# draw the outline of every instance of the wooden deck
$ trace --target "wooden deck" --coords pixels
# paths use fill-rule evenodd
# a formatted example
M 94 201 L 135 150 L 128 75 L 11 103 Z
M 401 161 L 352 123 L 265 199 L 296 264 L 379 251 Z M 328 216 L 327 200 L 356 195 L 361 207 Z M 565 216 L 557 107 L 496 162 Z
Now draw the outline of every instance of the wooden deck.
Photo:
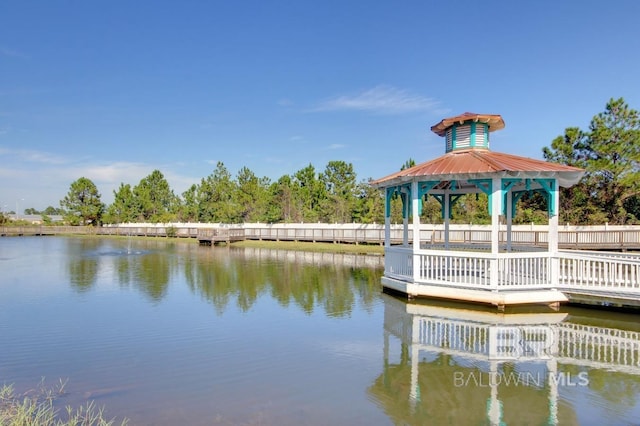
M 486 252 L 478 251 L 419 249 L 415 253 L 411 247 L 390 247 L 385 249 L 385 272 L 383 282 L 385 287 L 405 294 L 409 297 L 420 297 L 452 299 L 495 305 L 501 308 L 508 305 L 527 304 L 550 304 L 565 303 L 588 304 L 609 307 L 640 308 L 640 254 L 628 253 L 560 250 L 555 257 L 544 251 L 502 252 L 495 255 Z
M 197 234 L 197 238 L 200 244 L 217 245 L 215 244 L 224 243 L 228 244 L 237 241 L 241 241 L 246 239 L 244 229 L 238 228 L 233 228 L 227 229 L 221 228 L 223 229 L 209 229 L 199 230 Z
M 384 245 L 384 225 L 355 224 L 278 224 L 210 225 L 199 224 L 195 226 L 183 225 L 137 225 L 93 227 L 71 226 L 0 226 L 0 236 L 57 235 L 107 235 L 161 237 L 194 238 L 204 242 L 228 241 L 224 232 L 231 233 L 228 242 L 244 239 L 251 240 L 282 241 L 322 242 Z M 640 227 L 595 227 L 562 227 L 558 236 L 560 249 L 632 251 L 640 249 Z M 481 225 L 455 225 L 451 230 L 449 240 L 452 246 L 467 247 L 472 245 L 480 247 L 490 244 L 490 230 Z M 533 248 L 543 249 L 547 247 L 547 229 L 539 226 L 533 227 L 521 225 L 513 228 L 512 237 L 512 246 L 517 249 L 529 250 Z M 438 225 L 425 225 L 420 232 L 420 237 L 423 244 L 435 247 L 444 244 L 444 232 Z M 404 236 L 400 225 L 393 225 L 390 234 L 391 245 L 402 244 Z M 506 244 L 506 231 L 501 231 L 500 238 L 501 244 Z M 409 229 L 408 240 L 413 240 L 412 231 Z M 218 230 L 219 236 L 211 235 Z
M 442 250 L 441 229 L 421 229 L 424 246 L 414 254 L 411 247 L 403 247 L 395 243 L 403 238 L 402 232 L 393 229 L 391 241 L 395 244 L 385 250 L 385 287 L 413 296 L 441 297 L 448 298 L 464 295 L 463 300 L 499 305 L 538 300 L 543 295 L 549 303 L 564 302 L 640 308 L 640 256 L 629 250 L 640 246 L 640 227 L 625 229 L 588 229 L 584 227 L 578 230 L 561 231 L 560 247 L 578 247 L 591 250 L 561 250 L 554 259 L 545 254 L 546 231 L 537 229 L 515 231 L 511 253 L 501 251 L 496 257 L 486 251 L 488 235 L 485 229 L 454 230 L 450 236 L 450 250 Z M 194 238 L 203 244 L 212 245 L 244 240 L 300 241 L 381 244 L 385 238 L 382 225 L 343 224 L 318 224 L 254 225 L 248 226 L 214 226 L 208 227 L 170 226 L 116 226 L 110 227 L 38 226 L 0 227 L 0 236 L 99 235 Z M 591 251 L 597 248 L 618 250 L 605 252 Z M 421 268 L 413 269 L 413 261 L 419 262 Z M 557 270 L 557 277 L 552 279 L 551 270 Z

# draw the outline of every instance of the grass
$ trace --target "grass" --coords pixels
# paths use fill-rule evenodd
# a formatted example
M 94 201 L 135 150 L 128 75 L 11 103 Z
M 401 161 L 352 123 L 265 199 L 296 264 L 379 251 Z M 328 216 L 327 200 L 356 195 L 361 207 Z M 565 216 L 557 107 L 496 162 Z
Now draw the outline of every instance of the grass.
M 59 385 L 53 388 L 46 388 L 43 381 L 37 388 L 18 395 L 12 385 L 3 385 L 0 389 L 0 425 L 13 426 L 111 426 L 115 424 L 115 419 L 109 419 L 105 418 L 103 407 L 97 407 L 92 400 L 77 408 L 67 406 L 61 411 L 54 406 L 54 401 L 65 393 L 64 389 L 66 382 L 60 381 Z M 119 424 L 125 426 L 129 421 L 125 419 Z
M 246 240 L 231 243 L 231 247 L 246 247 L 272 249 L 300 251 L 315 252 L 323 252 L 372 255 L 384 255 L 384 247 L 379 245 L 361 244 L 340 244 L 317 242 L 304 242 L 282 241 L 268 241 Z

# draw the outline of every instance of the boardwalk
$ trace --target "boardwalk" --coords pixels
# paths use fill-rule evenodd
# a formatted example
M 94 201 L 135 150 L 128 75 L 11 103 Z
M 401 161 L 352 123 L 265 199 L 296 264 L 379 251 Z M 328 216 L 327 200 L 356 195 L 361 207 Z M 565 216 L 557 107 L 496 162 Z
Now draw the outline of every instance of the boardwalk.
M 394 245 L 385 250 L 385 276 L 398 280 L 415 280 L 415 285 L 432 286 L 436 297 L 444 292 L 463 296 L 465 291 L 485 290 L 489 296 L 496 290 L 507 290 L 515 297 L 524 295 L 526 291 L 560 291 L 564 301 L 611 306 L 640 307 L 640 255 L 630 252 L 601 252 L 582 250 L 560 250 L 556 256 L 551 256 L 540 247 L 545 244 L 546 232 L 540 229 L 518 230 L 512 234 L 512 252 L 502 252 L 499 259 L 487 251 L 487 231 L 480 227 L 470 228 L 454 229 L 450 236 L 450 250 L 442 250 L 442 230 L 433 227 L 421 229 L 424 247 L 414 252 L 413 248 Z M 0 227 L 0 236 L 77 234 L 191 238 L 206 244 L 227 243 L 244 239 L 287 241 L 323 241 L 360 244 L 379 244 L 385 239 L 383 226 L 354 224 L 330 225 L 291 224 L 278 226 L 253 224 L 248 226 L 204 227 L 153 226 L 89 227 L 58 227 L 40 226 L 18 227 Z M 598 228 L 591 230 L 585 228 L 564 230 L 566 246 L 574 247 L 579 240 L 579 246 L 590 247 L 632 247 L 640 237 L 640 228 L 606 230 Z M 392 240 L 403 238 L 401 230 L 393 229 Z M 492 280 L 492 267 L 498 265 L 499 273 Z M 557 281 L 551 280 L 551 272 L 554 267 L 557 272 Z M 421 267 L 414 270 L 414 261 Z
M 228 244 L 232 242 L 245 240 L 245 233 L 243 229 L 233 228 L 224 228 L 220 229 L 204 229 L 198 231 L 197 236 L 198 241 L 202 244 L 214 245 L 223 242 Z
M 102 227 L 48 226 L 38 225 L 34 226 L 0 227 L 0 236 L 33 235 L 84 234 L 160 237 L 196 238 L 204 242 L 213 230 L 242 230 L 243 238 L 249 240 L 319 242 L 383 245 L 385 237 L 384 225 L 368 224 L 256 224 L 230 225 L 202 224 L 182 224 L 162 225 L 140 224 L 136 225 L 108 226 Z M 640 227 L 634 226 L 623 227 L 609 226 L 577 227 L 564 226 L 560 229 L 558 235 L 558 247 L 562 249 L 631 251 L 640 250 Z M 490 244 L 491 230 L 482 225 L 451 225 L 449 240 L 450 245 L 464 248 L 475 246 L 482 248 Z M 527 248 L 546 248 L 548 243 L 547 226 L 520 225 L 513 227 L 511 242 L 514 247 Z M 421 225 L 420 239 L 429 245 L 436 246 L 443 244 L 445 240 L 444 230 L 441 225 Z M 404 238 L 402 225 L 391 226 L 391 244 L 397 245 L 402 243 Z M 500 234 L 500 241 L 503 245 L 507 240 L 506 230 Z M 413 240 L 413 231 L 409 228 L 407 238 Z M 233 240 L 238 240 L 240 234 L 236 234 Z

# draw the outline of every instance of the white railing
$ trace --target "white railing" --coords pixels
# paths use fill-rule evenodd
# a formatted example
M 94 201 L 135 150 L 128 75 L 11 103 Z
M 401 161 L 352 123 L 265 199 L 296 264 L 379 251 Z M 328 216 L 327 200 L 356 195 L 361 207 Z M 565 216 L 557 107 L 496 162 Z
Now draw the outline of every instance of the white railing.
M 419 282 L 431 284 L 452 286 L 469 287 L 486 289 L 490 289 L 490 265 L 493 257 L 489 254 L 485 253 L 477 253 L 449 251 L 420 250 L 416 256 L 419 268 Z
M 411 247 L 387 247 L 385 251 L 385 276 L 413 282 L 414 277 L 413 265 L 417 268 L 417 284 L 441 285 L 450 287 L 471 288 L 487 290 L 540 289 L 552 287 L 550 277 L 549 254 L 545 252 L 501 253 L 497 255 L 481 252 L 448 251 L 442 250 L 420 250 L 413 254 Z M 494 266 L 497 270 L 498 283 L 491 283 L 491 270 Z
M 385 250 L 385 276 L 396 278 L 403 280 L 411 280 L 413 276 L 413 253 L 411 248 L 401 247 L 387 247 Z
M 640 262 L 633 259 L 628 259 L 611 256 L 594 254 L 590 255 L 562 252 L 559 257 L 559 272 L 558 281 L 560 289 L 569 291 L 574 290 L 583 290 L 616 293 L 637 293 L 640 297 Z
M 0 227 L 0 236 L 19 235 L 93 234 L 104 235 L 132 235 L 165 237 L 173 235 L 180 237 L 197 237 L 199 230 L 217 228 L 243 228 L 247 239 L 279 240 L 383 244 L 385 240 L 385 225 L 349 223 L 340 224 L 308 223 L 267 224 L 261 223 L 230 224 L 210 223 L 169 223 L 161 224 L 139 223 L 130 223 L 98 227 L 35 226 L 8 226 Z M 558 234 L 558 243 L 560 248 L 571 249 L 640 249 L 640 226 L 560 226 Z M 491 225 L 473 225 L 451 224 L 449 228 L 449 243 L 456 245 L 478 246 L 491 243 Z M 540 225 L 513 225 L 511 235 L 512 246 L 546 247 L 548 243 L 548 227 Z M 445 240 L 444 226 L 440 224 L 420 224 L 419 238 L 422 244 L 442 244 Z M 402 224 L 392 224 L 389 230 L 390 241 L 394 244 L 401 244 L 404 240 L 405 232 Z M 500 245 L 504 245 L 508 238 L 506 227 L 502 224 L 499 234 Z M 406 234 L 409 242 L 413 240 L 413 228 L 409 227 Z
M 543 289 L 556 288 L 562 291 L 573 292 L 584 291 L 598 293 L 623 294 L 640 298 L 640 256 L 626 253 L 560 251 L 557 257 L 557 277 L 552 277 L 551 258 L 548 252 L 517 252 L 493 254 L 477 251 L 418 250 L 414 254 L 411 247 L 388 247 L 385 251 L 385 275 L 417 284 L 439 285 L 451 287 L 497 290 Z M 497 267 L 497 282 L 491 282 L 491 269 Z
M 498 289 L 514 289 L 537 288 L 551 288 L 551 283 L 549 257 L 549 253 L 539 252 L 537 253 L 510 253 L 498 255 L 498 274 L 499 280 L 498 285 Z

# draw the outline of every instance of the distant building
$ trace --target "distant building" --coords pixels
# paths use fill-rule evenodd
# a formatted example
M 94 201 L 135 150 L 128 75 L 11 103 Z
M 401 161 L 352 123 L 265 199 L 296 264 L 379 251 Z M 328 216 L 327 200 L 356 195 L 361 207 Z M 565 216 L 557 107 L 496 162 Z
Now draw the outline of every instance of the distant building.
M 42 224 L 44 223 L 42 214 L 34 215 L 28 215 L 20 214 L 22 215 L 10 214 L 6 214 L 10 221 L 22 220 L 26 221 L 32 224 Z M 44 215 L 51 219 L 51 222 L 63 222 L 63 215 Z

